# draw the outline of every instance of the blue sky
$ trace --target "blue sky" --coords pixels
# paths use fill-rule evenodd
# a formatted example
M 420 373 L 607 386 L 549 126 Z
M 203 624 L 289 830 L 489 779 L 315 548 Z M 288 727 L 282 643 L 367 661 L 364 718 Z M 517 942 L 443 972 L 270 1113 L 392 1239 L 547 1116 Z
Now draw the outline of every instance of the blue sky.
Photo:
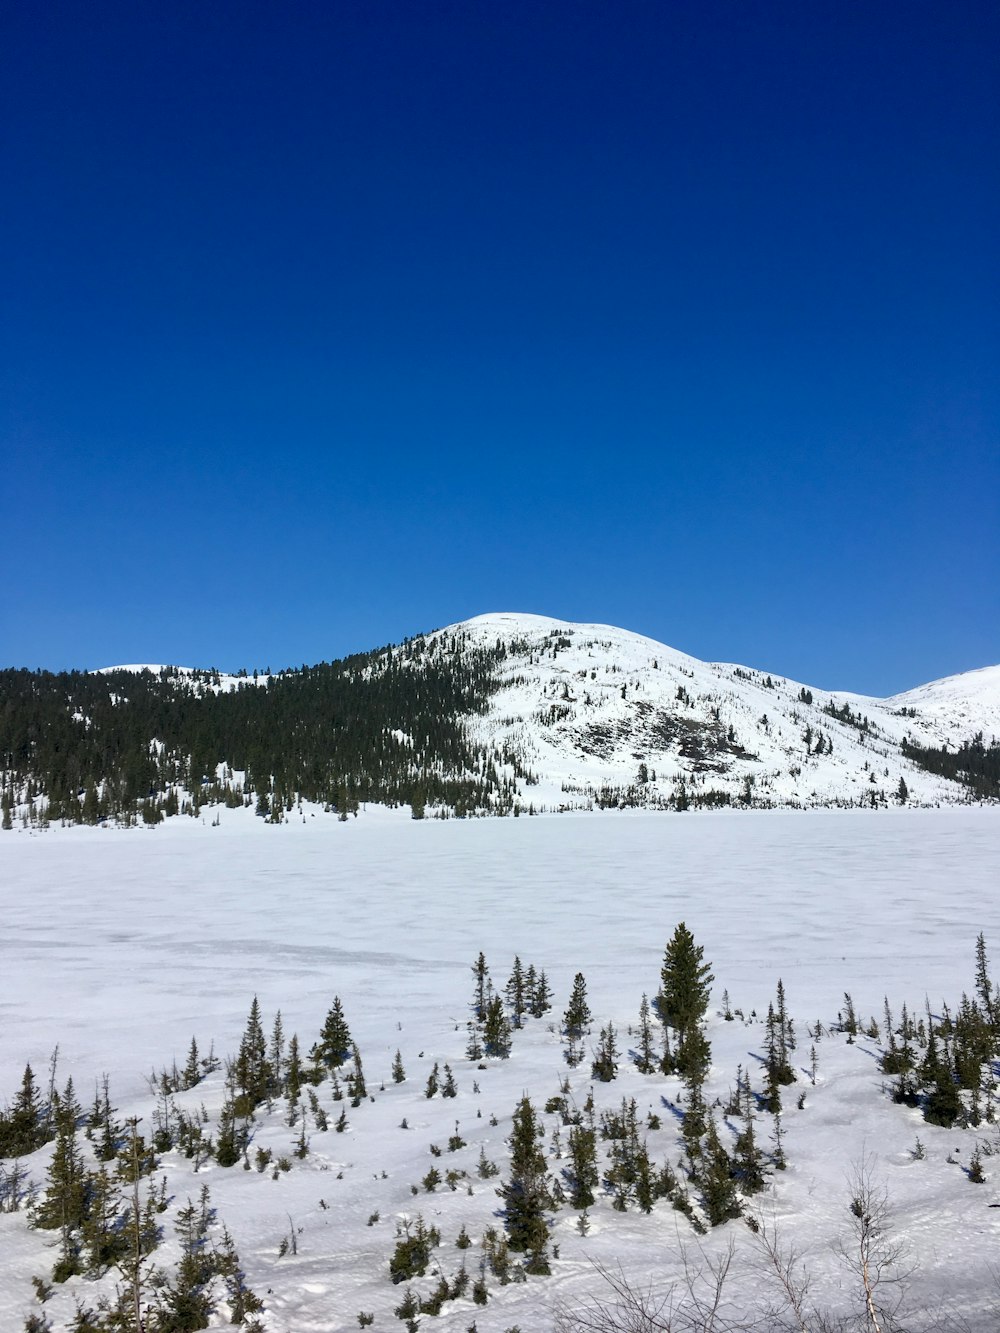
M 0 589 L 0 664 L 69 668 L 136 660 L 273 668 L 332 658 L 492 609 L 620 624 L 707 659 L 734 660 L 829 687 L 883 694 L 1000 659 L 1000 10 L 996 3 L 457 3 L 25 3 L 7 9 L 1 43 L 0 426 L 5 567 Z

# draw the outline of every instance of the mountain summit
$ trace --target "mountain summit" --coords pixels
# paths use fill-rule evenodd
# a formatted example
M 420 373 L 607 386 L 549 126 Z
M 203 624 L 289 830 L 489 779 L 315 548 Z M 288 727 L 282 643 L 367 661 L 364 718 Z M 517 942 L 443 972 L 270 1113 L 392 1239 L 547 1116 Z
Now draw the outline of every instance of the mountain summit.
M 644 636 L 607 625 L 577 624 L 519 612 L 482 615 L 425 636 L 429 654 L 491 649 L 501 653 L 487 711 L 469 721 L 472 734 L 482 743 L 512 752 L 537 781 L 532 800 L 553 809 L 608 804 L 662 807 L 739 804 L 757 806 L 872 805 L 900 799 L 900 778 L 910 801 L 923 804 L 969 799 L 969 790 L 918 763 L 918 751 L 960 747 L 1000 734 L 1000 665 L 950 677 L 886 699 L 825 690 L 735 664 L 705 662 Z

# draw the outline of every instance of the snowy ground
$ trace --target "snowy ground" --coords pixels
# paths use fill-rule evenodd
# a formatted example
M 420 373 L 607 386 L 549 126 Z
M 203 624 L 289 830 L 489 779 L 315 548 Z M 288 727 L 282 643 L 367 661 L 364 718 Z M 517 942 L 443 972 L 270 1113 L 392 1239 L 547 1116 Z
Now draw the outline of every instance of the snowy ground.
M 374 1312 L 376 1329 L 402 1329 L 391 1312 L 403 1293 L 387 1280 L 397 1218 L 419 1212 L 444 1235 L 435 1260 L 449 1277 L 464 1259 L 453 1243 L 463 1223 L 476 1241 L 497 1218 L 496 1183 L 475 1174 L 481 1146 L 503 1169 L 511 1112 L 526 1091 L 540 1110 L 567 1073 L 578 1105 L 591 1087 L 590 1060 L 569 1071 L 555 1026 L 577 970 L 585 973 L 596 1032 L 611 1019 L 626 1051 L 642 993 L 655 995 L 666 938 L 683 919 L 714 965 L 716 1005 L 725 987 L 733 1006 L 765 1013 L 780 976 L 800 1035 L 800 1064 L 808 1064 L 806 1024 L 834 1024 L 848 990 L 861 1014 L 881 1019 L 883 996 L 917 1010 L 972 992 L 975 936 L 982 930 L 1000 967 L 1000 815 L 993 809 L 582 816 L 494 821 L 416 821 L 375 810 L 345 824 L 318 818 L 276 827 L 223 809 L 220 828 L 181 819 L 148 831 L 73 829 L 0 836 L 0 1099 L 14 1095 L 26 1060 L 41 1077 L 58 1043 L 60 1083 L 71 1074 L 85 1106 L 104 1072 L 120 1114 L 151 1115 L 146 1074 L 185 1057 L 192 1034 L 220 1055 L 235 1052 L 254 993 L 268 1025 L 276 1008 L 307 1051 L 335 994 L 341 996 L 375 1100 L 349 1111 L 349 1131 L 336 1135 L 328 1086 L 320 1089 L 332 1126 L 311 1136 L 310 1155 L 279 1177 L 209 1165 L 197 1177 L 176 1153 L 162 1159 L 176 1207 L 208 1182 L 215 1207 L 234 1235 L 252 1287 L 265 1298 L 268 1331 L 311 1333 L 357 1326 L 359 1311 Z M 913 1266 L 908 1303 L 923 1312 L 941 1306 L 977 1329 L 995 1328 L 992 1265 L 1000 1236 L 1000 1175 L 986 1157 L 987 1184 L 974 1186 L 963 1170 L 977 1141 L 998 1146 L 997 1128 L 940 1131 L 881 1095 L 875 1043 L 828 1035 L 819 1042 L 816 1088 L 803 1070 L 785 1105 L 787 1171 L 776 1175 L 763 1204 L 813 1272 L 817 1303 L 848 1310 L 853 1285 L 834 1248 L 849 1232 L 847 1179 L 853 1163 L 872 1153 Z M 604 1290 L 594 1264 L 611 1264 L 664 1287 L 679 1274 L 678 1240 L 694 1240 L 684 1220 L 664 1203 L 650 1216 L 617 1213 L 600 1200 L 582 1237 L 571 1208 L 555 1213 L 553 1276 L 492 1289 L 487 1307 L 457 1300 L 421 1327 L 487 1333 L 551 1329 L 556 1309 Z M 515 956 L 546 969 L 556 994 L 554 1012 L 515 1036 L 512 1058 L 479 1072 L 464 1058 L 472 963 L 481 949 L 500 987 Z M 50 1239 L 15 1216 L 0 1216 L 0 1329 L 18 1330 L 32 1307 L 31 1276 L 51 1269 Z M 648 1133 L 653 1158 L 677 1162 L 676 1080 L 641 1075 L 623 1058 L 616 1081 L 596 1088 L 598 1106 L 617 1107 L 624 1095 L 662 1116 L 663 1128 Z M 712 1017 L 712 1092 L 725 1100 L 741 1063 L 758 1083 L 762 1028 Z M 766 1298 L 747 1227 L 735 1222 L 702 1242 L 710 1255 L 732 1235 L 738 1244 L 731 1295 L 743 1307 L 761 1309 Z M 422 1095 L 433 1062 L 451 1063 L 460 1089 L 454 1101 Z M 411 1194 L 432 1165 L 469 1172 L 456 1191 Z M 45 1306 L 58 1329 L 91 1285 L 75 1278 Z M 295 1139 L 278 1114 L 262 1124 L 255 1143 L 286 1153 Z M 221 1074 L 180 1099 L 216 1112 L 222 1100 Z M 428 1148 L 446 1143 L 457 1122 L 468 1147 L 436 1159 Z M 408 1074 L 401 1086 L 388 1081 L 397 1046 Z M 299 1253 L 278 1258 L 279 1242 L 294 1226 Z M 559 1171 L 551 1137 L 559 1117 L 545 1116 L 550 1170 Z M 41 1178 L 49 1148 L 30 1163 Z M 479 1249 L 463 1253 L 476 1277 Z

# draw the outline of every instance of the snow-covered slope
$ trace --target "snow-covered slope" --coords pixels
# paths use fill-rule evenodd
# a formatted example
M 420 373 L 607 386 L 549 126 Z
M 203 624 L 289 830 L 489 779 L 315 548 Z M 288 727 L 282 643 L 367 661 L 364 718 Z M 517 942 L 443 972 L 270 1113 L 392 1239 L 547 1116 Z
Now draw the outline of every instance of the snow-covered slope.
M 898 801 L 902 778 L 908 802 L 922 804 L 968 800 L 966 789 L 930 774 L 902 756 L 900 745 L 907 736 L 923 745 L 956 745 L 978 733 L 1000 735 L 1000 666 L 941 680 L 885 700 L 844 692 L 830 692 L 734 664 L 704 662 L 654 640 L 612 626 L 572 623 L 535 615 L 500 612 L 477 617 L 426 636 L 430 654 L 502 649 L 497 688 L 487 713 L 469 723 L 481 743 L 513 753 L 536 780 L 523 793 L 536 808 L 579 808 L 597 803 L 655 808 L 676 801 L 679 791 L 692 806 L 736 802 L 752 806 L 870 805 Z

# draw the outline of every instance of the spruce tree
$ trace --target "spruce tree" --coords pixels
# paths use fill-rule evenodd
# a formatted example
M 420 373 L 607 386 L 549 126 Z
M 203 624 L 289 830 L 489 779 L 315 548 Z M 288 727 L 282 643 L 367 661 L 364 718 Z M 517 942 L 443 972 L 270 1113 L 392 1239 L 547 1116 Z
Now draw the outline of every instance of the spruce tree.
M 529 991 L 529 1011 L 532 1017 L 540 1018 L 551 1009 L 552 992 L 544 968 L 537 973 L 534 984 Z
M 510 1054 L 512 1038 L 511 1024 L 504 1010 L 503 1002 L 498 995 L 493 995 L 487 1001 L 482 1030 L 484 1055 L 502 1058 L 507 1058 Z
M 603 1082 L 613 1081 L 617 1072 L 617 1050 L 616 1035 L 613 1026 L 610 1022 L 601 1031 L 600 1037 L 592 1065 L 592 1077 Z
M 92 1189 L 76 1137 L 79 1110 L 70 1080 L 62 1097 L 57 1103 L 55 1148 L 49 1164 L 45 1190 L 34 1211 L 33 1224 L 44 1229 L 60 1231 L 60 1254 L 53 1271 L 54 1280 L 60 1283 L 81 1270 L 79 1229 L 87 1218 Z
M 744 1126 L 737 1136 L 734 1148 L 733 1168 L 744 1195 L 750 1197 L 760 1192 L 765 1186 L 764 1159 L 763 1154 L 757 1143 L 754 1128 L 755 1117 L 753 1096 L 748 1075 L 737 1080 L 737 1097 Z
M 514 1028 L 520 1028 L 522 1018 L 528 1008 L 526 976 L 519 957 L 515 956 L 511 974 L 505 986 L 505 995 L 511 1012 Z
M 710 1117 L 702 1156 L 698 1170 L 698 1181 L 701 1189 L 703 1202 L 711 1226 L 717 1226 L 740 1215 L 741 1209 L 731 1161 L 719 1138 L 714 1117 Z
M 921 1081 L 927 1089 L 924 1102 L 924 1118 L 929 1123 L 950 1128 L 962 1113 L 962 1103 L 950 1063 L 939 1051 L 938 1039 L 932 1019 L 928 1012 L 928 1030 L 927 1049 L 921 1067 Z
M 598 1183 L 596 1148 L 596 1134 L 593 1124 L 581 1123 L 570 1127 L 568 1141 L 570 1160 L 569 1174 L 571 1191 L 569 1202 L 574 1209 L 586 1209 L 595 1203 L 594 1190 Z
M 0 1158 L 14 1158 L 30 1154 L 47 1142 L 50 1136 L 42 1102 L 30 1064 L 26 1064 L 20 1088 L 9 1111 L 0 1115 Z
M 524 1096 L 514 1114 L 510 1144 L 511 1155 L 509 1178 L 498 1191 L 505 1204 L 505 1226 L 510 1250 L 526 1255 L 525 1271 L 532 1274 L 546 1274 L 550 1271 L 546 1253 L 549 1236 L 549 1226 L 545 1215 L 551 1204 L 545 1156 L 539 1144 L 543 1132 L 529 1099 Z
M 267 1049 L 258 999 L 254 996 L 249 1013 L 246 1027 L 232 1072 L 236 1086 L 244 1100 L 240 1109 L 251 1112 L 266 1098 L 271 1081 L 271 1073 L 267 1059 Z
M 342 1066 L 352 1055 L 353 1042 L 339 996 L 335 996 L 321 1032 L 319 1041 L 315 1044 L 310 1053 L 310 1058 L 320 1076 Z
M 585 978 L 582 973 L 577 973 L 574 980 L 569 1003 L 563 1018 L 563 1032 L 572 1039 L 578 1039 L 583 1036 L 592 1016 L 587 1001 Z
M 665 1025 L 676 1033 L 676 1048 L 672 1055 L 665 1055 L 665 1064 L 669 1058 L 672 1069 L 684 1072 L 685 1048 L 693 1032 L 700 1027 L 707 1011 L 713 977 L 709 965 L 703 961 L 704 947 L 695 945 L 693 937 L 682 921 L 677 926 L 666 948 L 661 974 L 661 989 L 657 999 L 658 1011 Z
M 475 982 L 474 995 L 472 1006 L 474 1019 L 480 1023 L 484 1020 L 487 1001 L 492 991 L 488 967 L 483 952 L 480 952 L 477 959 L 472 968 Z
M 639 1024 L 637 1036 L 637 1048 L 635 1054 L 635 1063 L 640 1072 L 646 1074 L 654 1072 L 655 1064 L 653 1049 L 654 1042 L 650 1008 L 648 998 L 644 992 L 642 996 L 639 1013 Z

